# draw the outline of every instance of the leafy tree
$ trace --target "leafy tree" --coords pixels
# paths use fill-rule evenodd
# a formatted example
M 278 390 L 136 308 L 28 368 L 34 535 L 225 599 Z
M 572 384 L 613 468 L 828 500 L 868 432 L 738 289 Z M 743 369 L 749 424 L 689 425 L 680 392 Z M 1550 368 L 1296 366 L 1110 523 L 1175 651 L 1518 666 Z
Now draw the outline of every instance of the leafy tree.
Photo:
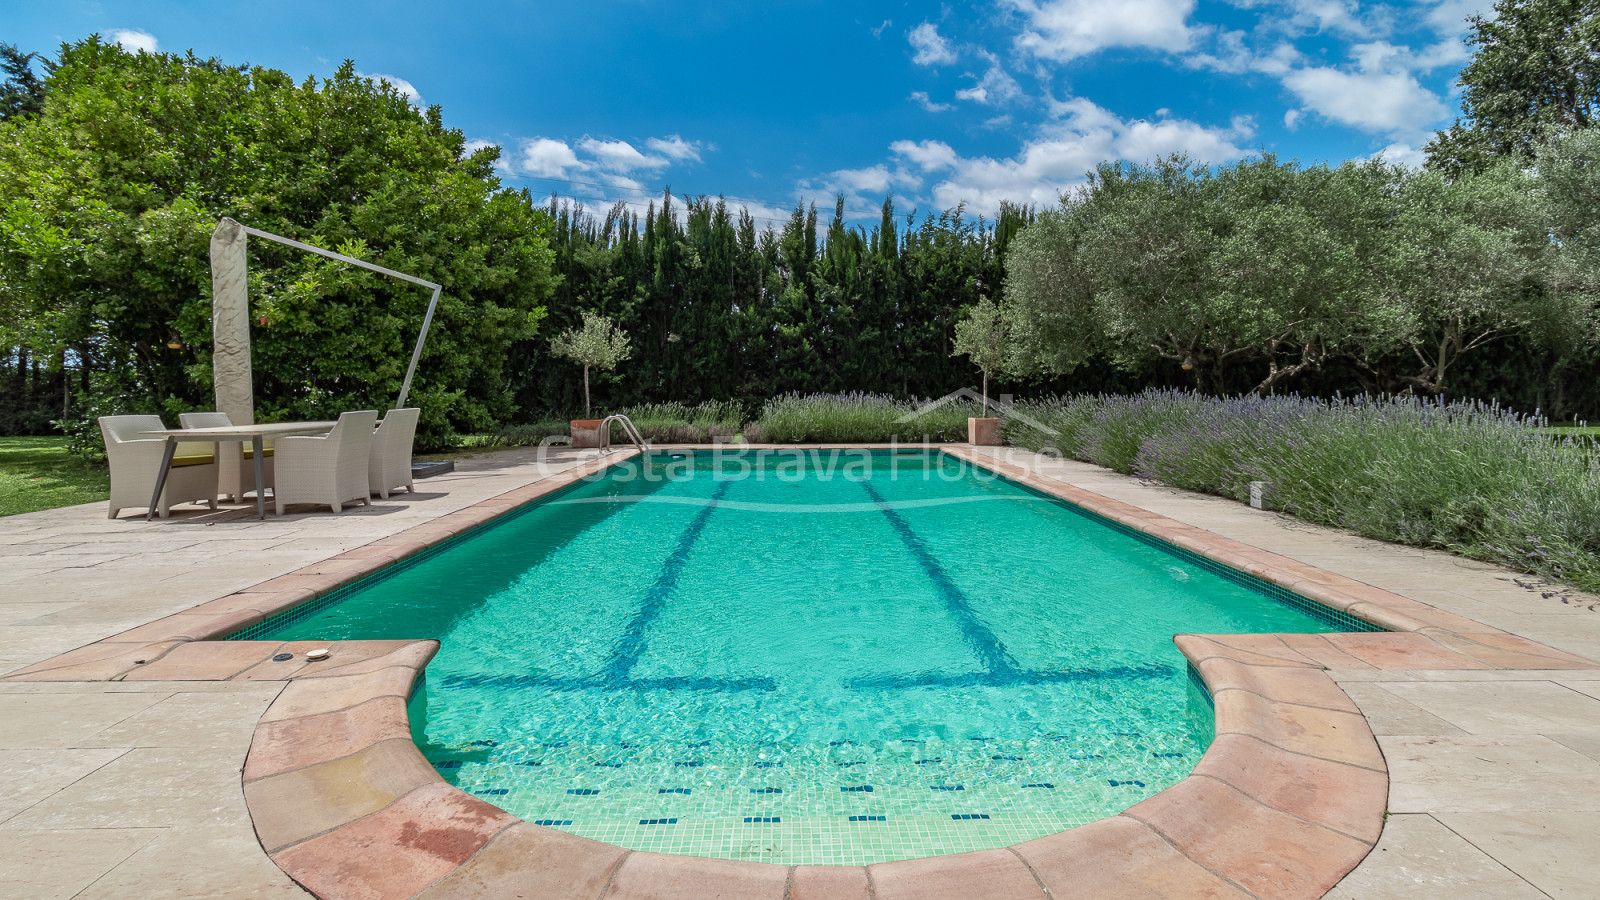
M 1359 365 L 1370 374 L 1382 376 L 1382 366 L 1372 363 L 1397 347 L 1401 354 L 1392 364 L 1401 374 L 1376 381 L 1373 386 L 1386 390 L 1399 386 L 1413 393 L 1436 394 L 1445 390 L 1450 372 L 1464 356 L 1516 333 L 1528 334 L 1544 344 L 1570 341 L 1586 319 L 1580 296 L 1554 289 L 1548 280 L 1550 244 L 1533 178 L 1508 161 L 1480 173 L 1463 173 L 1453 180 L 1438 171 L 1409 172 L 1395 195 L 1396 213 L 1387 234 L 1387 277 L 1380 300 L 1389 329 L 1370 344 Z
M 47 354 L 70 348 L 94 374 L 93 392 L 114 398 L 121 410 L 179 411 L 211 404 L 209 233 L 222 216 L 440 282 L 445 288 L 410 398 L 423 409 L 422 440 L 437 441 L 454 430 L 485 430 L 513 410 L 503 362 L 509 345 L 534 333 L 553 284 L 547 218 L 526 193 L 503 192 L 493 174 L 494 148 L 467 153 L 461 132 L 445 128 L 438 107 L 420 112 L 390 85 L 357 76 L 347 61 L 330 80 L 296 83 L 284 72 L 168 53 L 130 53 L 92 36 L 62 48 L 42 114 L 0 122 L 0 293 L 28 340 Z M 250 297 L 258 416 L 272 418 L 327 418 L 341 410 L 387 405 L 398 391 L 428 297 L 416 287 L 258 240 L 251 245 Z
M 1559 250 L 1553 264 L 1553 276 L 1558 289 L 1578 292 L 1593 300 L 1600 296 L 1600 130 L 1592 129 L 1550 139 L 1538 148 L 1535 159 L 1536 183 L 1547 217 L 1553 243 Z
M 965 355 L 982 371 L 982 407 L 984 416 L 988 415 L 988 387 L 991 374 L 1004 366 L 1010 357 L 1005 321 L 999 306 L 987 297 L 983 297 L 955 327 L 954 355 Z
M 0 83 L 0 122 L 16 117 L 40 114 L 44 108 L 45 84 L 33 71 L 32 64 L 38 58 L 48 72 L 52 67 L 51 62 L 36 53 L 23 53 L 13 44 L 0 43 L 0 71 L 6 76 L 6 80 Z
M 1352 338 L 1365 318 L 1357 304 L 1365 276 L 1360 248 L 1372 245 L 1352 223 L 1371 222 L 1375 216 L 1352 203 L 1375 178 L 1358 167 L 1307 169 L 1266 156 L 1214 171 L 1177 155 L 1148 165 L 1102 164 L 1081 191 L 1063 197 L 1062 206 L 1019 235 L 1010 252 L 1006 294 L 1016 341 L 1013 369 L 1065 373 L 1101 352 L 1129 371 L 1161 359 L 1181 364 L 1201 389 L 1225 393 L 1231 370 L 1245 363 L 1265 364 L 1267 371 L 1254 389 L 1263 393 L 1287 378 L 1318 367 Z
M 1452 174 L 1483 169 L 1499 156 L 1529 161 L 1537 145 L 1551 134 L 1590 127 L 1600 107 L 1600 4 L 1594 0 L 1496 0 L 1493 16 L 1472 15 L 1467 43 L 1478 49 L 1460 75 L 1463 116 L 1427 147 L 1430 165 Z
M 582 327 L 563 332 L 551 341 L 551 351 L 554 355 L 572 360 L 583 365 L 585 418 L 591 415 L 589 380 L 590 368 L 608 372 L 630 357 L 632 352 L 628 336 L 607 316 L 585 312 Z
M 1007 292 L 1017 344 L 1012 367 L 1065 371 L 1103 351 L 1124 368 L 1136 369 L 1153 357 L 1183 362 L 1199 387 L 1219 395 L 1240 382 L 1226 373 L 1236 367 L 1261 372 L 1252 390 L 1264 394 L 1333 362 L 1354 367 L 1370 391 L 1440 392 L 1460 358 L 1514 332 L 1558 342 L 1585 318 L 1580 302 L 1548 284 L 1550 243 L 1541 221 L 1533 179 L 1511 166 L 1451 180 L 1437 172 L 1412 172 L 1377 161 L 1305 168 L 1266 156 L 1211 170 L 1174 157 L 1149 167 L 1103 165 L 1085 188 L 1020 236 L 1012 252 Z

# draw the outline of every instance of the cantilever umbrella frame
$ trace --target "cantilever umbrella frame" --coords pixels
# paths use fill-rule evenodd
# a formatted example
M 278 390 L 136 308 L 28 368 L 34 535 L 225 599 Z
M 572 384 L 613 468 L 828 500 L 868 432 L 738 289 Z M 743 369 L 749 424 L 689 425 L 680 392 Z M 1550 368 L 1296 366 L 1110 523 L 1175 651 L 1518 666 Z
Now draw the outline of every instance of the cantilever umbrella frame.
M 433 289 L 432 293 L 404 380 L 398 396 L 392 408 L 398 409 L 403 407 L 409 391 L 442 289 L 441 285 L 365 261 L 241 224 L 240 229 L 247 235 L 262 238 L 379 273 L 394 278 Z

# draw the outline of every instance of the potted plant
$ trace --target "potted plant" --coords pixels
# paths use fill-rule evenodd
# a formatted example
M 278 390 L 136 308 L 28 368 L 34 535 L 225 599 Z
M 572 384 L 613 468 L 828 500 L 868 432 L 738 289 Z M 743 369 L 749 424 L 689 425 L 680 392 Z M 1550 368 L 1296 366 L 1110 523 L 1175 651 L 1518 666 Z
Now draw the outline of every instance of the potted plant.
M 987 297 L 982 297 L 977 305 L 955 327 L 954 351 L 952 355 L 967 355 L 982 372 L 982 417 L 969 417 L 969 443 L 976 445 L 996 446 L 1001 443 L 1001 418 L 989 416 L 987 389 L 991 374 L 1003 366 L 1008 349 L 1006 325 L 998 305 Z
M 592 419 L 589 374 L 591 367 L 600 371 L 610 371 L 632 354 L 627 334 L 608 317 L 597 313 L 584 312 L 582 326 L 562 333 L 551 341 L 551 351 L 553 355 L 573 360 L 583 366 L 585 409 L 585 418 L 570 421 L 572 447 L 598 447 L 602 445 L 601 420 Z

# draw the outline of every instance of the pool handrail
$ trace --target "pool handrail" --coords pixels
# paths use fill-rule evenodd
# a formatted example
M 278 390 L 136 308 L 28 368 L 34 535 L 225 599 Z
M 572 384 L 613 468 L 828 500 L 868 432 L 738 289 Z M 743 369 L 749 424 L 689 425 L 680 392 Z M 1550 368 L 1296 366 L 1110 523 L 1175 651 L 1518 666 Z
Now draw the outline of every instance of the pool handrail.
M 626 437 L 637 447 L 642 455 L 648 456 L 650 449 L 648 442 L 644 439 L 636 427 L 626 415 L 618 414 L 614 414 L 604 417 L 599 426 L 601 452 L 607 452 L 611 449 L 609 437 L 609 425 L 613 422 L 619 423 L 622 427 Z

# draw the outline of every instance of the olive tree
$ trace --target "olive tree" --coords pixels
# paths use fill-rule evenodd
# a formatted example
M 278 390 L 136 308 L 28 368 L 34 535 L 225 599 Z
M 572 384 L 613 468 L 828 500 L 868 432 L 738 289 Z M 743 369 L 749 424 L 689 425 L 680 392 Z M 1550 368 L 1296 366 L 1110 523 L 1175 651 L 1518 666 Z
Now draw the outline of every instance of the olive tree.
M 1062 373 L 1102 352 L 1123 368 L 1135 369 L 1156 358 L 1180 363 L 1202 391 L 1226 392 L 1231 371 L 1248 364 L 1261 374 L 1254 389 L 1261 394 L 1347 350 L 1382 320 L 1370 311 L 1372 256 L 1380 242 L 1375 234 L 1390 213 L 1382 199 L 1393 170 L 1381 163 L 1305 168 L 1267 155 L 1213 170 L 1176 155 L 1148 165 L 1105 164 L 1092 174 L 1087 184 L 1018 235 L 1007 258 L 1006 301 L 1015 344 L 1013 371 Z
M 1396 211 L 1388 236 L 1387 274 L 1380 301 L 1392 326 L 1387 343 L 1375 342 L 1360 363 L 1370 372 L 1385 354 L 1398 352 L 1399 376 L 1380 388 L 1400 387 L 1412 393 L 1433 394 L 1445 391 L 1449 375 L 1463 357 L 1516 332 L 1542 343 L 1556 346 L 1577 336 L 1587 315 L 1581 294 L 1562 290 L 1551 278 L 1554 247 L 1534 177 L 1507 160 L 1478 173 L 1463 172 L 1453 179 L 1438 171 L 1409 172 L 1396 197 Z
M 992 374 L 1002 368 L 1008 360 L 1009 350 L 1005 320 L 997 304 L 985 295 L 954 328 L 954 355 L 965 355 L 982 371 L 982 392 L 983 415 L 987 417 L 989 408 L 987 396 L 988 385 Z
M 593 368 L 606 373 L 631 356 L 632 350 L 627 334 L 607 316 L 591 312 L 584 312 L 582 326 L 564 332 L 552 339 L 550 348 L 553 355 L 571 360 L 583 366 L 585 418 L 591 417 L 589 372 Z

